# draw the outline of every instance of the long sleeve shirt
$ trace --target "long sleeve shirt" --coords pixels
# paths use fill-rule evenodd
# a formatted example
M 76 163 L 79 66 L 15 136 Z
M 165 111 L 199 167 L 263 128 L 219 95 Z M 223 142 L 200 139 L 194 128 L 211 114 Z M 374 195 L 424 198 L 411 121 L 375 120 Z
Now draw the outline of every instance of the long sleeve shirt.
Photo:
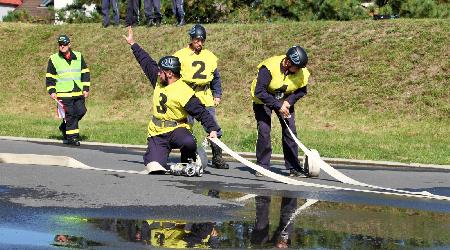
M 267 90 L 272 78 L 270 71 L 263 65 L 258 72 L 257 81 L 255 89 L 255 96 L 261 100 L 265 105 L 274 110 L 278 110 L 281 108 L 283 100 L 277 100 L 274 95 L 268 92 Z M 286 97 L 284 100 L 288 101 L 291 106 L 295 104 L 299 99 L 307 94 L 307 86 L 298 89 Z
M 218 131 L 220 128 L 211 115 L 201 103 L 199 99 L 194 95 L 189 99 L 189 100 L 184 107 L 185 111 L 196 119 L 200 121 L 202 125 L 203 125 L 207 128 L 208 132 L 214 131 Z M 155 88 L 158 78 L 158 72 L 159 70 L 157 62 L 143 49 L 135 42 L 131 47 L 131 48 L 136 59 L 153 87 Z
M 55 68 L 51 59 L 49 59 L 47 69 L 46 84 L 48 91 L 49 94 L 56 93 L 56 79 L 52 77 L 48 76 L 49 75 L 57 75 L 56 68 Z M 86 63 L 82 55 L 81 57 L 81 81 L 83 84 L 83 91 L 89 92 L 90 78 L 90 72 Z M 70 50 L 70 55 L 69 59 L 66 59 L 67 63 L 71 64 L 72 60 L 76 60 L 77 58 L 75 54 Z M 75 83 L 74 86 L 73 92 L 76 92 L 81 91 Z M 64 58 L 64 56 L 60 51 L 58 55 Z
M 222 89 L 221 84 L 222 82 L 218 69 L 216 68 L 213 73 L 213 78 L 210 84 L 210 87 L 214 98 L 221 98 L 222 94 Z

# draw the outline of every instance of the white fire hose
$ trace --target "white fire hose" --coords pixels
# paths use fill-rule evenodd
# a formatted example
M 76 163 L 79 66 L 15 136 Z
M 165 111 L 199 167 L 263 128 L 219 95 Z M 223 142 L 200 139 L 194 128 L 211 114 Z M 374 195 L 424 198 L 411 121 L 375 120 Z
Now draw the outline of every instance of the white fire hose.
M 404 190 L 389 188 L 382 187 L 364 183 L 358 181 L 351 178 L 340 172 L 332 167 L 327 163 L 320 158 L 319 153 L 315 154 L 300 142 L 289 127 L 283 118 L 283 121 L 294 140 L 300 148 L 309 158 L 313 164 L 317 164 L 318 167 L 337 180 L 343 183 L 359 186 L 367 187 L 376 189 L 380 189 L 390 191 L 411 194 L 423 195 L 432 197 L 445 199 L 449 199 L 449 197 L 443 196 L 435 195 L 426 191 L 418 192 L 413 192 Z
M 329 189 L 336 190 L 351 191 L 369 193 L 383 194 L 408 197 L 423 198 L 433 199 L 440 200 L 445 200 L 450 201 L 450 197 L 434 195 L 426 194 L 428 193 L 416 192 L 401 191 L 394 189 L 390 189 L 382 188 L 386 190 L 395 191 L 393 192 L 388 192 L 372 190 L 367 190 L 341 187 L 328 185 L 311 183 L 293 179 L 291 178 L 274 173 L 242 157 L 229 148 L 222 142 L 217 138 L 212 138 L 211 141 L 219 146 L 224 151 L 231 156 L 243 164 L 249 167 L 254 170 L 259 172 L 265 176 L 284 183 L 294 185 L 309 187 Z M 369 187 L 376 187 L 377 189 L 380 187 L 372 186 L 366 186 Z
M 245 159 L 233 151 L 217 138 L 214 138 L 210 140 L 216 144 L 235 159 L 254 170 L 259 172 L 264 175 L 275 180 L 288 184 L 308 187 L 321 188 L 335 190 L 351 191 L 367 193 L 383 194 L 409 197 L 435 199 L 438 200 L 445 200 L 450 201 L 450 197 L 435 195 L 425 192 L 411 192 L 388 188 L 384 188 L 363 183 L 354 180 L 344 175 L 324 162 L 320 158 L 312 158 L 321 163 L 320 167 L 326 172 L 331 174 L 334 178 L 339 178 L 339 180 L 345 183 L 378 189 L 388 190 L 394 192 L 389 192 L 342 187 L 320 184 L 311 183 L 297 180 L 274 173 Z M 101 171 L 136 174 L 148 174 L 148 170 L 139 171 L 127 170 L 107 169 L 91 167 L 76 160 L 70 157 L 64 156 L 41 155 L 31 154 L 22 154 L 0 153 L 0 163 L 24 164 L 29 165 L 43 165 L 60 166 L 72 168 Z M 310 151 L 294 137 L 301 148 L 306 154 L 310 154 Z

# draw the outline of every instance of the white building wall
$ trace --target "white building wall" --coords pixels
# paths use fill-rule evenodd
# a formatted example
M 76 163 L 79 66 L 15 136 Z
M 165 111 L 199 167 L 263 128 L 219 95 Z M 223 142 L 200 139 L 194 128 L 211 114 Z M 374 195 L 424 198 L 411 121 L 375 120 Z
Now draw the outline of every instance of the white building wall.
M 54 0 L 54 8 L 56 11 L 65 7 L 73 3 L 75 1 L 73 0 Z M 63 24 L 63 22 L 59 20 L 57 15 L 55 12 L 55 24 Z
M 9 11 L 12 11 L 16 8 L 10 5 L 6 5 L 0 4 L 0 21 L 3 21 L 3 17 L 7 15 Z
M 54 0 L 54 9 L 57 10 L 61 9 L 67 6 L 68 5 L 72 4 L 75 1 L 73 0 Z

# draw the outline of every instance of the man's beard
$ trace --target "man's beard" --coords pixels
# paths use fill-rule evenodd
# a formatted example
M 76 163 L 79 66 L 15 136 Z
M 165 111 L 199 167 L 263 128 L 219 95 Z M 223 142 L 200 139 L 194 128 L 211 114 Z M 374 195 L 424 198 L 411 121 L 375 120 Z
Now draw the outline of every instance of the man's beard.
M 199 47 L 194 49 L 196 53 L 200 53 L 202 49 L 202 46 Z
M 168 84 L 168 78 L 166 73 L 164 72 L 163 71 L 165 78 L 164 76 L 164 80 L 160 75 L 159 79 L 160 77 L 160 83 L 165 86 L 169 85 Z
M 161 78 L 160 79 L 160 83 L 165 86 L 169 85 L 168 84 L 168 80 L 166 78 L 165 80 Z

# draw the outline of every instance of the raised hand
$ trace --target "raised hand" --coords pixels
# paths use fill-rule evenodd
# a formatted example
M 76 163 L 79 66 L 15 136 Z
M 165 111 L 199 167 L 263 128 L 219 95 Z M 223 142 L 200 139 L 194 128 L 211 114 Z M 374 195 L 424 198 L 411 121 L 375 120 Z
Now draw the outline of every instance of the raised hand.
M 123 35 L 123 36 L 129 45 L 133 45 L 135 42 L 133 37 L 133 33 L 132 28 L 131 26 L 128 26 L 128 36 Z

